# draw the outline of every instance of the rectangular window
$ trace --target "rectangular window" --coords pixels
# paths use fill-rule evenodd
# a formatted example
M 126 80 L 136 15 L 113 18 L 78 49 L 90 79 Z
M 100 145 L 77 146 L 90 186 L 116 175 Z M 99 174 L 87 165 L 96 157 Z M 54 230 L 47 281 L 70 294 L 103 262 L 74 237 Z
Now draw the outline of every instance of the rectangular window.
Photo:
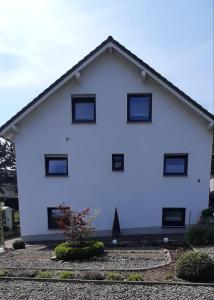
M 124 154 L 112 154 L 112 171 L 124 171 Z
M 163 208 L 162 215 L 162 226 L 165 227 L 184 227 L 185 225 L 185 208 Z
M 152 94 L 128 94 L 127 103 L 127 121 L 130 122 L 151 122 L 152 120 Z
M 183 175 L 187 175 L 188 167 L 188 154 L 165 154 L 164 157 L 164 175 Z
M 49 176 L 67 176 L 68 174 L 68 159 L 67 155 L 45 155 L 45 165 L 46 175 Z
M 85 123 L 83 122 L 89 123 L 87 122 L 95 123 L 96 121 L 96 111 L 95 96 L 88 96 L 84 97 L 72 97 L 72 122 L 75 123 Z
M 60 222 L 63 218 L 63 214 L 61 210 L 58 209 L 60 208 L 54 207 L 49 207 L 47 208 L 48 216 L 48 228 L 51 229 L 58 229 L 62 228 L 60 226 Z

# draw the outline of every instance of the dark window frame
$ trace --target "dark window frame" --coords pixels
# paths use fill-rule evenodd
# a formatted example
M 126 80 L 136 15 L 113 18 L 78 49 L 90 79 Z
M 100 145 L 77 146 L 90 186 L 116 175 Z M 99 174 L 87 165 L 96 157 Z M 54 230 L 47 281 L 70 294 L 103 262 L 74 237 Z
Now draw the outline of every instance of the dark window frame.
M 124 154 L 120 153 L 115 153 L 113 154 L 112 155 L 112 171 L 123 172 L 124 170 Z M 116 168 L 115 165 L 116 161 L 115 163 L 115 158 L 119 156 L 122 157 L 122 164 L 121 168 Z
M 163 208 L 162 209 L 162 227 L 185 227 L 186 213 L 186 208 L 182 207 L 165 207 Z M 166 211 L 166 210 L 171 211 L 178 210 L 182 210 L 182 221 L 180 222 L 166 222 L 164 219 Z
M 130 123 L 151 123 L 152 121 L 152 93 L 130 93 L 128 94 L 127 95 L 127 122 Z M 144 119 L 136 120 L 132 119 L 130 115 L 131 99 L 131 97 L 135 97 L 139 98 L 144 96 L 148 97 L 150 97 L 149 110 L 149 114 L 148 119 Z
M 67 177 L 68 175 L 68 155 L 49 154 L 45 154 L 45 175 L 49 177 L 58 177 L 56 176 L 63 177 Z M 66 160 L 67 164 L 66 173 L 49 173 L 49 161 L 51 160 Z
M 71 98 L 72 104 L 72 123 L 76 123 L 79 124 L 84 123 L 82 124 L 93 123 L 91 124 L 96 123 L 96 96 L 94 95 L 84 95 L 78 96 L 72 95 L 72 100 Z M 77 103 L 93 103 L 94 105 L 94 109 L 93 114 L 94 112 L 94 118 L 89 120 L 76 120 L 75 112 L 75 108 Z
M 164 176 L 187 176 L 188 174 L 188 153 L 165 153 L 164 156 L 163 173 Z M 170 158 L 184 158 L 184 172 L 179 172 L 181 173 L 175 172 L 167 172 L 166 169 L 166 160 Z
M 57 207 L 47 207 L 48 223 L 48 229 L 62 229 L 58 226 L 56 226 L 53 222 L 53 220 L 51 220 L 52 214 L 52 210 L 59 210 L 59 208 Z

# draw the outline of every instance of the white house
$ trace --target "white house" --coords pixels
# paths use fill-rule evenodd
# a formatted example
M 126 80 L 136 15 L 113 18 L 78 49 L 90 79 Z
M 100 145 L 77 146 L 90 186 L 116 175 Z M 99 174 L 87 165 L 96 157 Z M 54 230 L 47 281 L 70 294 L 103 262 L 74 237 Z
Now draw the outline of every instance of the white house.
M 208 206 L 209 187 L 214 116 L 110 36 L 94 50 L 50 86 L 0 128 L 0 135 L 5 138 L 14 140 L 16 145 L 17 168 L 21 231 L 23 240 L 54 239 L 59 238 L 60 232 L 55 221 L 58 213 L 57 206 L 63 202 L 78 210 L 88 207 L 101 210 L 95 222 L 97 234 L 110 235 L 116 206 L 117 207 L 122 234 L 177 232 L 184 231 L 185 227 L 198 221 L 201 210 Z

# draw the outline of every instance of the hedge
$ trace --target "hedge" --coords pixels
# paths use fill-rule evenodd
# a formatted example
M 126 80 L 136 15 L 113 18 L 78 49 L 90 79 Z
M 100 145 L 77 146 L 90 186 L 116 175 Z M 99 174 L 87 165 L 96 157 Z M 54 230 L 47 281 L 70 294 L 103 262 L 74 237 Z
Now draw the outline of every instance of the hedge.
M 104 253 L 104 245 L 103 243 L 99 241 L 95 242 L 93 241 L 89 241 L 91 242 L 87 242 L 85 246 L 80 248 L 81 247 L 73 247 L 66 242 L 58 245 L 55 249 L 55 254 L 57 259 L 64 260 L 64 261 L 77 260 L 88 259 L 92 257 L 98 256 Z

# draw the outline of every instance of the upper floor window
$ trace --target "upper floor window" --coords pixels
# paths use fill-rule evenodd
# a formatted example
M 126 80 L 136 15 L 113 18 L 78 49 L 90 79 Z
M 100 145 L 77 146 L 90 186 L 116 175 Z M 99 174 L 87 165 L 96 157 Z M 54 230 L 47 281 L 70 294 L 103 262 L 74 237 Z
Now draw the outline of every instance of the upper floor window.
M 46 175 L 51 176 L 67 176 L 68 174 L 68 159 L 67 155 L 45 155 L 45 165 Z
M 164 157 L 164 175 L 187 175 L 188 167 L 188 154 L 165 154 Z
M 150 122 L 152 119 L 152 94 L 128 94 L 127 103 L 127 121 L 130 122 Z
M 83 122 L 90 123 L 95 123 L 96 121 L 96 111 L 95 96 L 73 96 L 72 99 L 72 122 L 75 123 L 85 123 Z
M 112 171 L 124 171 L 124 154 L 112 154 Z

